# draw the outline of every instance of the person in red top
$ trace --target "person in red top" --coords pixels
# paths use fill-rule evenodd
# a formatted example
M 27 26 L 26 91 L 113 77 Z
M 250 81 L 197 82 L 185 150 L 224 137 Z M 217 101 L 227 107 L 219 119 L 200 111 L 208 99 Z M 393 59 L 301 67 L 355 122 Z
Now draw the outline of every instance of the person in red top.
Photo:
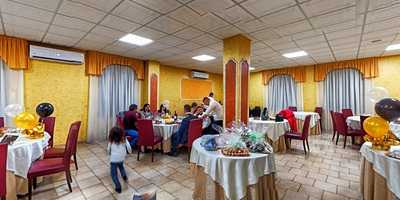
M 126 136 L 130 136 L 132 138 L 129 142 L 132 147 L 134 147 L 137 141 L 138 135 L 137 129 L 136 126 L 137 119 L 140 119 L 140 113 L 138 112 L 137 111 L 138 106 L 135 104 L 133 104 L 129 106 L 129 111 L 125 112 L 123 121 L 126 134 Z
M 291 131 L 297 132 L 297 126 L 296 119 L 294 115 L 293 111 L 292 111 L 288 109 L 284 109 L 279 112 L 279 116 L 280 114 L 284 119 L 288 120 L 288 122 L 291 128 Z

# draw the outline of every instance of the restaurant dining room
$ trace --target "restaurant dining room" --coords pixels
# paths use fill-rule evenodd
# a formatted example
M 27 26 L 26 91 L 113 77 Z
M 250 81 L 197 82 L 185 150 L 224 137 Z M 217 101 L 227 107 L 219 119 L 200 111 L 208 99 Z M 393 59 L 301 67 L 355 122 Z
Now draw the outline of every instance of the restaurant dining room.
M 0 200 L 282 200 L 400 200 L 400 0 L 0 0 Z

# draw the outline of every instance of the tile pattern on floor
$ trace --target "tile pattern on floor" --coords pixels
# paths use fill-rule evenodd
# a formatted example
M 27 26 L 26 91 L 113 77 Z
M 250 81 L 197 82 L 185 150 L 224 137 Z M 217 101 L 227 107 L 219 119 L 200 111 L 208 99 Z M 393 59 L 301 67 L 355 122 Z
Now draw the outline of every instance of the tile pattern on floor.
M 99 144 L 80 144 L 78 148 L 78 157 L 79 171 L 73 170 L 73 192 L 69 194 L 63 173 L 45 177 L 43 181 L 34 192 L 33 200 L 55 199 L 66 200 L 91 199 L 95 200 L 106 199 L 132 199 L 133 193 L 139 193 L 157 190 L 157 199 L 164 200 L 182 199 L 186 200 L 192 199 L 192 190 L 194 186 L 194 180 L 187 161 L 187 154 L 183 153 L 178 157 L 172 157 L 155 153 L 155 160 L 152 164 L 150 153 L 141 154 L 141 161 L 136 161 L 136 153 L 127 156 L 125 167 L 129 178 L 128 182 L 121 181 L 123 189 L 121 194 L 115 193 L 109 171 L 109 166 L 105 143 Z M 360 158 L 358 147 L 349 145 L 344 150 L 342 139 L 337 146 L 331 142 L 331 134 L 325 133 L 319 136 L 309 136 L 311 154 L 304 156 L 301 142 L 292 141 L 292 149 L 284 154 L 276 154 L 277 178 L 276 182 L 280 199 L 313 200 L 319 199 L 326 200 L 339 200 L 361 199 L 359 186 Z

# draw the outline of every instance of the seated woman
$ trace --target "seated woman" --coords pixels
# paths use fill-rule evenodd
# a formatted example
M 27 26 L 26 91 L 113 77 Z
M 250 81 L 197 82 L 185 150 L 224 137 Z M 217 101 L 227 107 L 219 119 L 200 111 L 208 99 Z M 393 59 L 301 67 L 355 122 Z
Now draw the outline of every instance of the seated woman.
M 188 139 L 189 124 L 191 120 L 196 118 L 191 111 L 191 106 L 187 104 L 185 105 L 184 106 L 184 112 L 185 112 L 184 116 L 185 116 L 181 123 L 181 124 L 178 131 L 174 133 L 173 134 L 171 138 L 171 152 L 168 153 L 168 155 L 173 156 L 177 156 L 178 154 L 177 150 L 178 146 L 178 145 L 185 144 L 187 143 Z
M 158 115 L 163 116 L 167 114 L 170 114 L 169 110 L 167 108 L 164 104 L 161 104 L 159 110 L 157 111 L 158 113 Z
M 153 114 L 150 109 L 150 105 L 148 103 L 144 104 L 144 105 L 141 111 L 141 114 L 144 119 L 149 119 L 153 118 Z
M 141 118 L 140 117 L 140 113 L 137 112 L 137 106 L 136 104 L 132 104 L 129 108 L 129 111 L 125 112 L 123 120 L 124 128 L 125 128 L 126 136 L 130 136 L 132 140 L 128 141 L 133 148 L 136 144 L 138 136 L 138 134 L 136 126 L 137 119 Z

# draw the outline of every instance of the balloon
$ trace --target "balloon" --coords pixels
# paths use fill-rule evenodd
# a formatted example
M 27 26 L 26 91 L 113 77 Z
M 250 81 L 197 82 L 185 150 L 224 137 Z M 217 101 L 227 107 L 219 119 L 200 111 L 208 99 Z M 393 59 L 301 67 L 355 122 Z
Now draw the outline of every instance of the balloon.
M 381 117 L 387 120 L 388 121 L 394 121 L 399 119 L 400 117 L 400 100 L 392 98 L 384 98 L 375 104 L 375 112 Z
M 40 103 L 36 108 L 36 112 L 40 117 L 44 118 L 49 116 L 54 112 L 54 108 L 52 104 L 48 103 Z
M 389 95 L 388 91 L 383 87 L 374 87 L 368 91 L 367 96 L 371 102 L 375 103 L 379 101 L 384 98 L 387 98 Z
M 18 128 L 27 129 L 32 129 L 37 125 L 38 121 L 37 117 L 34 115 L 30 113 L 26 112 L 22 112 L 14 118 L 14 122 L 15 124 Z
M 364 121 L 363 126 L 368 135 L 374 138 L 379 138 L 385 135 L 389 130 L 389 125 L 387 121 L 382 118 L 378 116 L 371 116 L 373 117 L 369 117 Z
M 10 117 L 14 117 L 21 113 L 23 111 L 23 107 L 21 105 L 17 104 L 9 104 L 11 105 L 7 105 L 4 109 L 5 116 L 6 115 Z

